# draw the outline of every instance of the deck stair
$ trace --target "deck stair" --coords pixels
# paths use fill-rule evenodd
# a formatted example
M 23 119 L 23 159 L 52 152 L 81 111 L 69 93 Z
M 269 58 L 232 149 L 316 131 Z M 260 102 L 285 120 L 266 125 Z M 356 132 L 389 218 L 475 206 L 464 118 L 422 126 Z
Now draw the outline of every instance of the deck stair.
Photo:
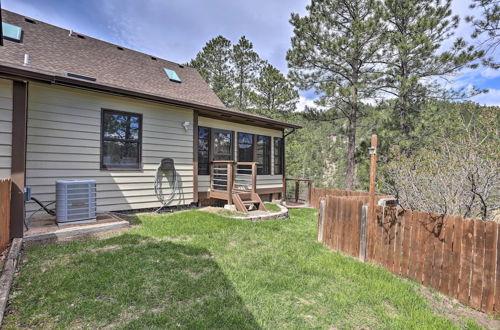
M 256 192 L 256 185 L 257 167 L 255 162 L 245 162 L 219 161 L 213 161 L 211 168 L 210 189 L 209 196 L 212 198 L 227 200 L 228 204 L 234 204 L 239 212 L 247 213 L 254 208 L 263 211 L 267 211 L 260 197 Z
M 253 208 L 257 209 L 261 211 L 267 211 L 260 197 L 257 193 L 250 193 L 232 192 L 232 198 L 233 202 L 239 212 L 246 213 Z

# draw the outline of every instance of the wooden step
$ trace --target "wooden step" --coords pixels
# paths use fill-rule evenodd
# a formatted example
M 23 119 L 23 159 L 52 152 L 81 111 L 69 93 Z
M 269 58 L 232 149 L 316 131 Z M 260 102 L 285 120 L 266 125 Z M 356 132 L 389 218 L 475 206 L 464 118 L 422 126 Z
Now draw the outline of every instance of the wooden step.
M 242 200 L 243 204 L 252 204 L 261 203 L 261 201 L 257 200 L 243 200 L 243 202 Z

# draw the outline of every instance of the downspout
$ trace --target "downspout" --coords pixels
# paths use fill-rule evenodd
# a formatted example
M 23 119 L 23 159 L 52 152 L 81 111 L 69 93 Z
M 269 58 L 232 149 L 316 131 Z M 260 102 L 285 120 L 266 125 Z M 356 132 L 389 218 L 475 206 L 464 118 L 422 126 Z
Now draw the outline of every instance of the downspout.
M 283 138 L 285 138 L 295 132 L 297 130 L 294 128 L 292 128 L 292 130 L 284 135 Z
M 292 128 L 289 132 L 283 135 L 283 172 L 282 185 L 281 202 L 285 204 L 286 198 L 286 149 L 285 138 L 291 134 L 295 132 L 296 128 Z M 284 134 L 284 130 L 283 128 L 283 132 Z

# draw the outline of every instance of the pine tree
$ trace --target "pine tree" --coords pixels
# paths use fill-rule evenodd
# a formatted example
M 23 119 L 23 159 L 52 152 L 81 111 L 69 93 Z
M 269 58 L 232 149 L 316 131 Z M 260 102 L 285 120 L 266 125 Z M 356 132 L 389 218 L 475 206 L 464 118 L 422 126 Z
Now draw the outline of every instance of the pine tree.
M 234 90 L 233 86 L 234 80 L 234 72 L 232 66 L 232 52 L 231 41 L 220 35 L 208 41 L 201 51 L 197 54 L 195 58 L 190 61 L 188 65 L 195 67 L 212 89 L 226 106 L 230 107 L 235 104 Z
M 497 49 L 500 44 L 500 0 L 473 0 L 473 2 L 470 6 L 471 9 L 477 8 L 482 11 L 482 15 L 479 19 L 473 16 L 467 16 L 465 21 L 472 23 L 474 30 L 471 37 L 475 39 L 483 35 L 484 39 L 481 43 L 485 46 L 485 52 L 495 55 Z M 500 62 L 495 62 L 492 58 L 488 58 L 483 61 L 485 65 L 488 65 L 495 69 L 500 69 Z
M 262 61 L 260 60 L 259 56 L 253 49 L 253 45 L 244 35 L 239 39 L 238 43 L 233 46 L 232 53 L 232 60 L 234 68 L 235 78 L 235 87 L 236 91 L 235 96 L 236 98 L 235 107 L 239 110 L 245 111 L 249 109 L 250 105 L 250 100 L 252 93 L 252 84 L 257 74 Z
M 260 70 L 258 78 L 254 81 L 254 87 L 255 91 L 252 95 L 252 103 L 256 113 L 270 117 L 279 118 L 295 110 L 299 96 L 298 91 L 294 89 L 292 85 L 284 75 L 276 68 L 270 64 L 267 64 Z
M 363 113 L 363 102 L 372 99 L 377 89 L 377 82 L 379 75 L 377 68 L 377 62 L 381 48 L 384 44 L 381 39 L 382 26 L 380 20 L 379 2 L 374 0 L 312 0 L 311 4 L 307 6 L 307 15 L 302 17 L 298 14 L 292 14 L 290 22 L 294 28 L 294 35 L 292 39 L 292 47 L 287 54 L 287 58 L 290 70 L 289 76 L 296 85 L 303 89 L 315 89 L 320 96 L 320 104 L 324 110 L 322 120 L 332 120 L 344 118 L 348 121 L 347 135 L 348 139 L 347 152 L 346 189 L 352 189 L 354 183 L 357 121 Z
M 484 54 L 480 51 L 475 51 L 473 47 L 467 45 L 463 39 L 457 39 L 448 51 L 440 52 L 441 47 L 443 42 L 451 38 L 459 22 L 458 16 L 453 16 L 450 8 L 451 0 L 416 0 L 384 0 L 384 18 L 387 25 L 387 58 L 383 63 L 386 67 L 386 75 L 384 83 L 384 91 L 395 98 L 392 103 L 393 115 L 391 121 L 404 139 L 409 141 L 413 126 L 427 99 L 438 97 L 442 95 L 443 89 L 435 79 L 451 75 L 468 66 L 473 67 L 477 65 L 472 63 Z

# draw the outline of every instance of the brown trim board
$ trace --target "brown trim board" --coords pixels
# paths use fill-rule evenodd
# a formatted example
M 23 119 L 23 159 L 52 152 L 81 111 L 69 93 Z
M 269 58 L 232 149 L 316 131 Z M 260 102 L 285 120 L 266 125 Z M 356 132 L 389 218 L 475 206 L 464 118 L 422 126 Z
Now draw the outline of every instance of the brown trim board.
M 26 155 L 27 127 L 28 95 L 28 83 L 19 81 L 13 81 L 13 104 L 12 127 L 12 152 L 11 175 L 12 184 L 11 201 L 10 234 L 11 238 L 23 238 L 23 226 L 25 214 L 24 189 L 25 185 Z
M 256 190 L 257 194 L 269 194 L 280 193 L 282 192 L 282 188 L 280 187 L 276 187 L 274 188 L 261 188 Z M 199 192 L 198 194 L 198 198 L 199 200 L 211 198 L 209 196 L 209 192 Z
M 219 107 L 182 100 L 178 99 L 174 99 L 123 88 L 103 83 L 85 81 L 78 79 L 62 76 L 52 73 L 30 68 L 16 66 L 4 63 L 0 64 L 0 75 L 13 79 L 26 79 L 69 87 L 77 88 L 117 95 L 125 96 L 133 98 L 198 110 L 200 116 L 215 118 L 231 122 L 244 123 L 259 127 L 279 129 L 284 128 L 301 128 L 301 126 L 287 123 L 272 119 L 236 111 L 223 107 Z
M 193 113 L 193 202 L 196 203 L 198 202 L 198 141 L 198 111 L 194 110 Z

